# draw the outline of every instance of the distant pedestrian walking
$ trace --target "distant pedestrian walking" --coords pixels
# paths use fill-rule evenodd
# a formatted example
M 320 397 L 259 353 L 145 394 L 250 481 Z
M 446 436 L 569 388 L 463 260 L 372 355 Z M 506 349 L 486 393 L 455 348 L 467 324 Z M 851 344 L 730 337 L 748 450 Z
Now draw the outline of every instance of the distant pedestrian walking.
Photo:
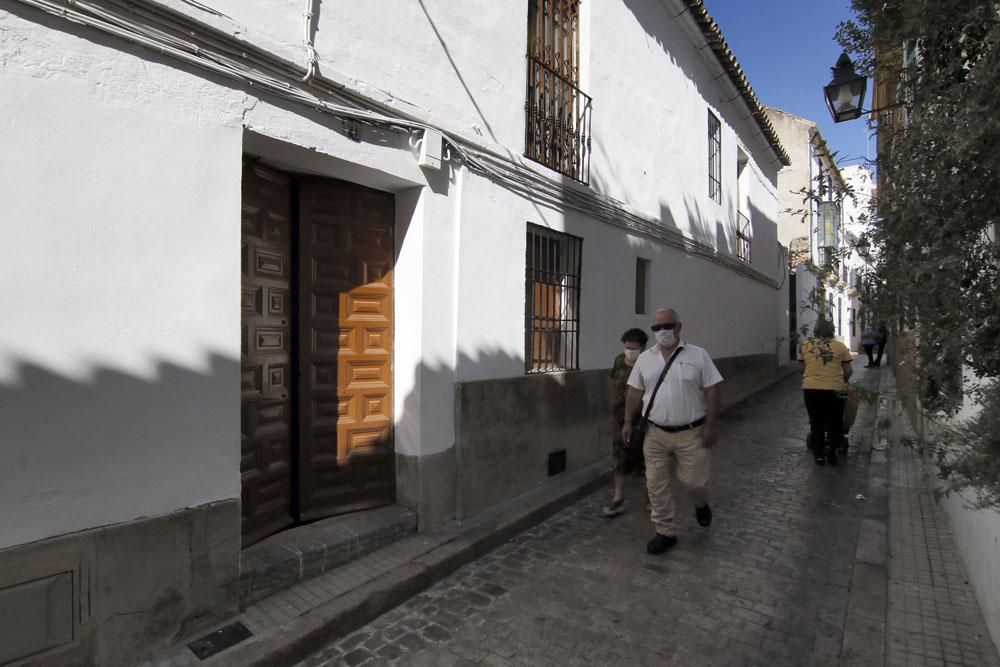
M 627 442 L 622 439 L 622 428 L 624 424 L 627 387 L 627 382 L 637 359 L 645 348 L 649 336 L 641 329 L 633 328 L 626 331 L 621 337 L 621 341 L 624 345 L 624 351 L 615 357 L 611 374 L 611 411 L 614 424 L 612 444 L 614 458 L 613 495 L 611 503 L 603 508 L 604 516 L 613 517 L 624 512 L 624 478 L 629 475 L 643 475 L 645 470 L 642 449 L 638 447 L 629 448 Z
M 880 366 L 883 355 L 888 339 L 888 331 L 884 324 L 879 326 L 877 340 L 876 357 L 874 362 L 874 366 L 878 367 Z
M 810 426 L 808 445 L 818 466 L 826 463 L 838 465 L 836 450 L 843 446 L 843 419 L 846 396 L 847 382 L 852 373 L 852 356 L 845 345 L 833 339 L 834 327 L 828 320 L 820 319 L 814 326 L 814 336 L 806 341 L 800 348 L 800 360 L 804 368 L 802 385 L 805 405 L 809 416 Z
M 669 465 L 671 455 L 677 458 L 677 477 L 686 488 L 694 504 L 699 525 L 706 527 L 712 522 L 712 512 L 708 503 L 710 483 L 710 448 L 717 442 L 721 375 L 705 350 L 681 339 L 682 322 L 675 310 L 663 308 L 654 313 L 651 327 L 658 343 L 640 355 L 629 377 L 622 437 L 625 442 L 630 442 L 634 421 L 642 407 L 647 426 L 644 447 L 647 487 L 652 508 L 651 517 L 656 533 L 646 546 L 649 553 L 660 554 L 677 543 L 674 522 L 674 501 L 671 491 Z
M 878 337 L 877 333 L 873 328 L 869 327 L 864 330 L 862 334 L 861 343 L 868 360 L 866 367 L 871 367 L 875 366 L 873 354 L 876 345 L 878 341 Z

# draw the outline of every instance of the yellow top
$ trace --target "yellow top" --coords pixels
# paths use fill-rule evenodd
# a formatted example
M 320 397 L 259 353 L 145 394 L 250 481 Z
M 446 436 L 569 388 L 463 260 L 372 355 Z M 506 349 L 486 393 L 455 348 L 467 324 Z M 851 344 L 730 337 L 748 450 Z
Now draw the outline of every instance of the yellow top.
M 800 358 L 805 363 L 802 388 L 840 391 L 846 388 L 842 364 L 852 362 L 852 357 L 847 347 L 841 342 L 831 339 L 810 338 L 800 348 Z

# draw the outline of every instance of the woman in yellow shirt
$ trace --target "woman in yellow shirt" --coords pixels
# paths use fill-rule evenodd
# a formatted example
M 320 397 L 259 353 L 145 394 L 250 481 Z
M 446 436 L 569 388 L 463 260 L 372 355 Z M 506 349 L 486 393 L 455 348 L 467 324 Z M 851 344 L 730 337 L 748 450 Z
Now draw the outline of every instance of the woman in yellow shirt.
M 847 382 L 852 373 L 852 356 L 845 345 L 833 339 L 835 326 L 829 321 L 821 318 L 814 326 L 814 336 L 800 346 L 800 361 L 804 367 L 802 384 L 805 404 L 810 422 L 808 445 L 818 465 L 826 463 L 837 465 L 838 461 L 836 451 L 843 444 L 843 416 Z

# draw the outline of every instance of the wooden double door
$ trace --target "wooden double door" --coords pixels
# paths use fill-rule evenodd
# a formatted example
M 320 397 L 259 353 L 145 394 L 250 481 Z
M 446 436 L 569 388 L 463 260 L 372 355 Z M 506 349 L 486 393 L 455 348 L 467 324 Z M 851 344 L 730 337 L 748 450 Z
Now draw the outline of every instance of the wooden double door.
M 241 426 L 242 532 L 245 546 L 294 523 L 392 503 L 395 496 L 392 426 L 392 281 L 394 196 L 343 181 L 286 174 L 247 158 L 243 167 L 242 202 L 242 331 Z

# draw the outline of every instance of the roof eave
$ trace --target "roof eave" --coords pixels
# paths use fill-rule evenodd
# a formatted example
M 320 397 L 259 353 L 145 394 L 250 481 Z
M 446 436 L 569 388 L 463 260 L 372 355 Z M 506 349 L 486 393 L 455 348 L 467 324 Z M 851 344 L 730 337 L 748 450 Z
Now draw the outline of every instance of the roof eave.
M 749 83 L 737 59 L 728 46 L 718 25 L 705 9 L 703 0 L 681 0 L 690 12 L 692 17 L 718 61 L 750 110 L 751 114 L 774 153 L 783 166 L 790 166 L 791 159 L 780 142 L 772 124 L 766 115 L 764 108 Z

